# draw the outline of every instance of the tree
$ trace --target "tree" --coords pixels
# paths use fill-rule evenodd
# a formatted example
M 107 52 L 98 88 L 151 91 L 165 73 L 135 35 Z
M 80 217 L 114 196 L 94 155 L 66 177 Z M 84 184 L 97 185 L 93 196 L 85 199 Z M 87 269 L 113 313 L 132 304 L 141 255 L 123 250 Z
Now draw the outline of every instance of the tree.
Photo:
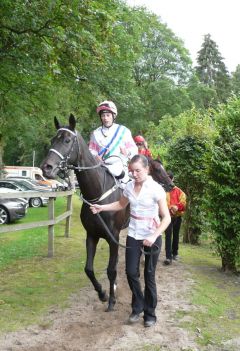
M 202 112 L 194 108 L 185 112 L 176 117 L 166 116 L 160 120 L 158 127 L 152 127 L 146 135 L 150 147 L 154 153 L 154 157 L 160 156 L 162 162 L 166 169 L 172 170 L 175 176 L 176 183 L 187 194 L 187 210 L 184 217 L 183 234 L 183 240 L 188 243 L 197 244 L 200 242 L 200 237 L 204 229 L 203 226 L 206 215 L 203 209 L 203 201 L 205 197 L 206 173 L 205 157 L 211 140 L 215 131 L 213 122 L 210 114 Z
M 226 101 L 230 94 L 230 77 L 222 58 L 219 52 L 217 44 L 212 40 L 210 34 L 205 35 L 201 50 L 198 52 L 196 72 L 199 79 L 202 83 L 211 88 L 215 89 L 219 102 L 226 102 Z
M 236 68 L 235 72 L 232 73 L 232 77 L 231 82 L 232 90 L 235 95 L 240 96 L 240 66 L 239 64 Z
M 208 167 L 208 177 L 207 182 L 208 186 L 207 193 L 207 207 L 209 220 L 214 233 L 214 240 L 217 251 L 222 260 L 222 270 L 236 272 L 238 263 L 240 265 L 240 204 L 239 200 L 240 196 L 240 170 L 239 166 L 240 150 L 240 99 L 234 98 L 225 106 L 223 105 L 219 111 L 214 116 L 218 126 L 218 135 L 215 140 L 209 154 Z

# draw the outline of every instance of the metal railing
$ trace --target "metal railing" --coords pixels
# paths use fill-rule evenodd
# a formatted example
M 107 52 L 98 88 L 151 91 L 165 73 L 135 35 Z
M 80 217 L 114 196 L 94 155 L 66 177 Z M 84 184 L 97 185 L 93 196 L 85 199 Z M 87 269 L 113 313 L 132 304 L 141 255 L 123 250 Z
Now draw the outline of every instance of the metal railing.
M 5 225 L 0 226 L 0 233 L 5 233 L 34 228 L 48 226 L 48 257 L 53 257 L 54 253 L 54 225 L 65 219 L 66 219 L 65 230 L 64 236 L 69 238 L 70 227 L 70 223 L 72 212 L 72 196 L 74 193 L 73 189 L 68 191 L 46 192 L 43 191 L 39 192 L 27 192 L 21 191 L 8 193 L 4 193 L 0 194 L 0 198 L 23 198 L 42 197 L 49 198 L 48 207 L 48 220 L 33 222 L 17 224 L 13 224 L 9 226 Z M 58 197 L 67 197 L 67 207 L 66 211 L 59 216 L 55 217 L 55 213 L 54 200 Z

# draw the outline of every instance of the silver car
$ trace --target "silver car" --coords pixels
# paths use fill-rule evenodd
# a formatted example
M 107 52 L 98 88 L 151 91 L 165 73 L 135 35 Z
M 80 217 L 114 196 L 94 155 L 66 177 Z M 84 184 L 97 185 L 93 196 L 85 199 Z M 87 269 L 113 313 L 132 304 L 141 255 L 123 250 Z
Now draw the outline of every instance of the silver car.
M 4 198 L 0 198 L 0 225 L 10 223 L 22 218 L 26 215 L 28 206 L 28 202 L 26 199 L 22 198 L 10 198 L 12 199 Z M 9 189 L 0 189 L 0 193 L 13 192 Z
M 11 180 L 0 180 L 0 189 L 2 188 L 6 188 L 19 191 L 27 191 L 31 192 L 35 191 L 40 191 L 40 190 L 33 187 L 32 189 L 31 187 L 24 184 L 20 184 L 19 182 Z M 29 198 L 29 206 L 32 207 L 40 207 L 48 204 L 49 200 L 47 197 L 40 196 L 38 197 L 33 197 Z

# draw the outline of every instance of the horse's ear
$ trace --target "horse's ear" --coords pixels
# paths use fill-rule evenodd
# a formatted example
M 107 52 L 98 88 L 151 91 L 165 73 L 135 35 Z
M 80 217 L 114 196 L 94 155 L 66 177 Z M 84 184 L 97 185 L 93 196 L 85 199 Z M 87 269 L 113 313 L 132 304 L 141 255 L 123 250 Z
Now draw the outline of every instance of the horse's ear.
M 74 131 L 76 126 L 76 121 L 75 116 L 71 113 L 69 117 L 69 126 L 72 131 Z
M 57 130 L 60 128 L 60 124 L 56 116 L 54 118 L 54 123 Z

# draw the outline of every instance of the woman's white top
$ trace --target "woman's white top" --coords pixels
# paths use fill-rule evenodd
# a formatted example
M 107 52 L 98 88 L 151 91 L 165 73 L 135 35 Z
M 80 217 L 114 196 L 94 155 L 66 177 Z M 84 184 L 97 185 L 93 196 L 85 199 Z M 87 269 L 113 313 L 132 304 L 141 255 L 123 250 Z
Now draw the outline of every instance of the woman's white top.
M 138 240 L 143 240 L 154 232 L 160 223 L 158 202 L 162 199 L 166 201 L 166 194 L 162 186 L 153 180 L 151 176 L 148 176 L 146 180 L 144 181 L 141 190 L 137 196 L 134 190 L 135 181 L 133 180 L 127 183 L 125 188 L 123 192 L 124 197 L 128 198 L 130 205 L 130 222 L 128 231 L 128 235 Z

